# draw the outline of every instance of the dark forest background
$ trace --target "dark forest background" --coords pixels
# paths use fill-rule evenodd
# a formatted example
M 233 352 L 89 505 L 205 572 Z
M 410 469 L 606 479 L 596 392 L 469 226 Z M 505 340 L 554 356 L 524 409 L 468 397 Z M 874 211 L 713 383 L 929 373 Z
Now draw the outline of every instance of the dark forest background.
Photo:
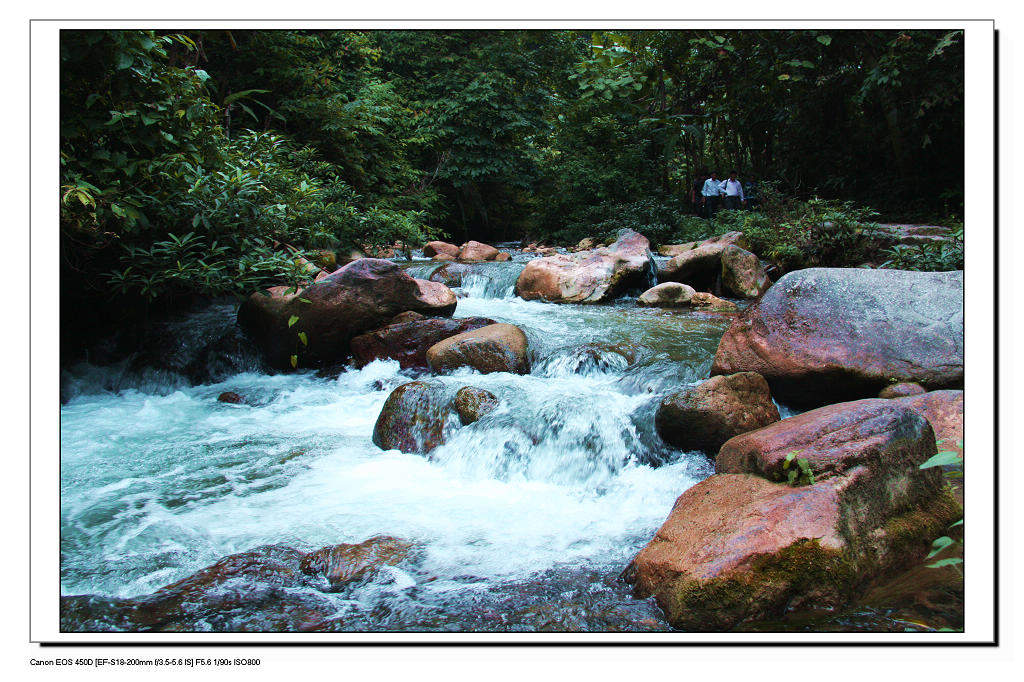
M 223 31 L 73 31 L 61 33 L 61 264 L 62 318 L 116 319 L 198 296 L 241 294 L 297 274 L 295 256 L 329 248 L 340 253 L 398 242 L 417 246 L 429 238 L 498 242 L 524 239 L 562 245 L 618 227 L 633 227 L 660 243 L 683 236 L 683 217 L 691 215 L 690 191 L 700 169 L 738 170 L 743 181 L 783 197 L 836 199 L 872 209 L 889 222 L 955 221 L 963 206 L 963 37 L 960 31 L 790 30 L 696 31 Z

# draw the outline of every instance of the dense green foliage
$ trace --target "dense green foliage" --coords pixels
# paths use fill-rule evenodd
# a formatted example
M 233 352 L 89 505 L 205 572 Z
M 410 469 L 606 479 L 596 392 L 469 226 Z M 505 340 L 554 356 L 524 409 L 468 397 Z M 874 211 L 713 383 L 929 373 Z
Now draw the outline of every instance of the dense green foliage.
M 695 239 L 738 224 L 784 269 L 810 263 L 852 264 L 863 256 L 898 267 L 942 268 L 962 257 L 962 245 L 891 249 L 855 226 L 872 217 L 837 201 L 872 206 L 888 219 L 944 215 L 962 211 L 963 49 L 960 32 L 926 31 L 507 31 L 196 30 L 184 34 L 100 30 L 61 32 L 61 268 L 63 299 L 68 306 L 120 294 L 122 301 L 168 302 L 197 294 L 245 293 L 260 285 L 303 277 L 295 258 L 325 247 L 342 252 L 400 241 L 416 245 L 431 236 L 492 241 L 528 238 L 570 244 L 586 236 L 606 238 L 622 227 L 637 229 L 657 243 Z M 690 190 L 702 167 L 741 170 L 742 179 L 769 182 L 778 201 L 762 201 L 757 213 L 725 215 L 711 227 L 692 215 Z

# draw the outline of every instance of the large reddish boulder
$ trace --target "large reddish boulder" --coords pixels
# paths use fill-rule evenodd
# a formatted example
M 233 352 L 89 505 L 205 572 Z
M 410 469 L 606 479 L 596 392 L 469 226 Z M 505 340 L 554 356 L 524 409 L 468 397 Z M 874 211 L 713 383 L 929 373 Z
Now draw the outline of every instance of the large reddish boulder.
M 962 390 L 940 390 L 912 396 L 896 398 L 892 401 L 913 410 L 928 420 L 932 427 L 940 450 L 951 450 L 963 457 L 964 420 L 964 395 Z
M 558 254 L 532 260 L 527 263 L 516 282 L 516 294 L 524 299 L 563 303 L 593 303 L 611 300 L 630 289 L 648 287 L 657 271 L 650 254 L 648 239 L 631 230 L 623 230 L 616 242 L 609 246 L 571 254 Z
M 425 353 L 429 348 L 443 339 L 496 323 L 488 318 L 473 317 L 467 318 L 430 318 L 419 316 L 419 319 L 403 320 L 394 320 L 389 324 L 376 330 L 354 337 L 351 342 L 351 347 L 354 363 L 357 368 L 379 359 L 391 359 L 398 360 L 402 368 L 429 368 Z
M 298 366 L 316 366 L 342 360 L 349 355 L 349 342 L 354 336 L 379 327 L 399 313 L 412 310 L 425 315 L 451 317 L 457 303 L 454 293 L 442 284 L 414 279 L 391 261 L 362 257 L 299 292 L 278 286 L 252 295 L 239 308 L 238 322 L 254 340 L 272 366 L 284 369 L 291 366 L 291 356 L 296 355 Z M 300 331 L 305 337 L 305 344 L 299 336 Z
M 674 627 L 690 630 L 728 630 L 745 621 L 781 618 L 791 609 L 843 607 L 871 580 L 922 560 L 930 545 L 963 512 L 936 470 L 917 467 L 935 452 L 932 428 L 917 414 L 888 400 L 873 399 L 822 408 L 733 438 L 722 446 L 716 462 L 716 474 L 684 492 L 654 539 L 635 557 L 625 574 L 640 597 L 654 595 Z M 813 471 L 813 483 L 793 486 L 779 481 L 797 458 Z
M 435 382 L 415 381 L 400 385 L 388 397 L 375 424 L 372 437 L 374 444 L 385 450 L 397 449 L 402 452 L 424 454 L 445 442 L 451 430 L 457 427 L 457 418 L 453 421 L 452 397 L 444 386 Z
M 730 376 L 718 376 L 668 395 L 662 400 L 656 413 L 655 423 L 658 433 L 667 443 L 684 450 L 700 450 L 714 454 L 730 438 L 778 421 L 780 417 L 778 410 L 772 401 L 768 385 L 763 378 L 754 373 L 738 373 Z
M 470 240 L 461 246 L 456 256 L 459 261 L 490 261 L 495 259 L 499 255 L 499 250 L 493 246 L 476 241 Z
M 518 326 L 502 323 L 498 323 L 476 329 L 442 340 L 427 350 L 427 361 L 432 369 L 439 372 L 449 371 L 463 367 L 471 367 L 482 373 L 505 372 L 524 374 L 528 372 L 530 367 L 528 341 L 524 332 Z
M 736 319 L 721 339 L 712 368 L 712 374 L 728 374 L 753 370 L 765 377 L 777 398 L 789 404 L 812 405 L 877 395 L 881 388 L 895 381 L 914 381 L 929 389 L 960 388 L 963 382 L 963 271 L 934 273 L 850 268 L 812 268 L 786 274 L 758 301 Z
M 457 256 L 459 252 L 459 246 L 441 241 L 432 241 L 426 243 L 423 248 L 424 257 L 432 257 L 440 255 L 446 255 L 453 258 Z

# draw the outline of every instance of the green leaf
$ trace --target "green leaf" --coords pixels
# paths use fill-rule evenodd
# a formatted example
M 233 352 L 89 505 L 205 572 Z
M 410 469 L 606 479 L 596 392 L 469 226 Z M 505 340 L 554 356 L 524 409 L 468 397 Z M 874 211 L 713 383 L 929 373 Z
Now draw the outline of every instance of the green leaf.
M 960 519 L 949 526 L 949 528 L 953 528 L 954 527 L 963 525 L 964 521 L 963 519 Z
M 300 297 L 297 300 L 304 303 L 310 304 L 312 303 L 310 299 Z
M 938 568 L 955 565 L 963 563 L 963 560 L 959 558 L 946 558 L 938 561 L 927 565 L 927 567 L 932 568 Z
M 290 363 L 292 368 L 297 368 L 297 362 L 298 360 L 297 355 L 291 355 L 290 358 Z
M 919 469 L 925 469 L 938 466 L 957 465 L 962 464 L 963 460 L 961 456 L 952 451 L 944 451 L 938 453 L 919 465 Z
M 941 552 L 943 550 L 951 545 L 955 542 L 950 536 L 942 536 L 933 541 L 932 546 L 932 551 L 925 558 L 930 558 Z
M 825 46 L 829 46 L 832 41 L 831 35 L 821 35 L 816 38 L 818 42 Z
M 293 315 L 288 318 L 287 326 L 290 328 L 300 319 L 299 316 Z
M 298 332 L 297 336 L 304 346 L 308 346 L 308 341 L 307 336 L 305 332 Z

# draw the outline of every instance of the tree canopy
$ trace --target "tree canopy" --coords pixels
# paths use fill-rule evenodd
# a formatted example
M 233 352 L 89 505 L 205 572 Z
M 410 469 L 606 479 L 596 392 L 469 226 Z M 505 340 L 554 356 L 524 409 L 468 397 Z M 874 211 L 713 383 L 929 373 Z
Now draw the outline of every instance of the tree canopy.
M 72 306 L 86 297 L 158 302 L 198 294 L 246 293 L 259 286 L 300 276 L 294 257 L 321 249 L 364 249 L 397 241 L 416 245 L 431 237 L 498 241 L 525 238 L 572 241 L 611 223 L 668 234 L 687 211 L 690 186 L 701 168 L 738 169 L 744 179 L 766 181 L 787 195 L 856 201 L 895 219 L 928 219 L 963 210 L 963 37 L 961 31 L 881 30 L 683 30 L 582 32 L 565 30 L 368 31 L 343 30 L 200 30 L 171 33 L 139 30 L 67 30 L 61 34 L 61 272 L 64 297 Z

